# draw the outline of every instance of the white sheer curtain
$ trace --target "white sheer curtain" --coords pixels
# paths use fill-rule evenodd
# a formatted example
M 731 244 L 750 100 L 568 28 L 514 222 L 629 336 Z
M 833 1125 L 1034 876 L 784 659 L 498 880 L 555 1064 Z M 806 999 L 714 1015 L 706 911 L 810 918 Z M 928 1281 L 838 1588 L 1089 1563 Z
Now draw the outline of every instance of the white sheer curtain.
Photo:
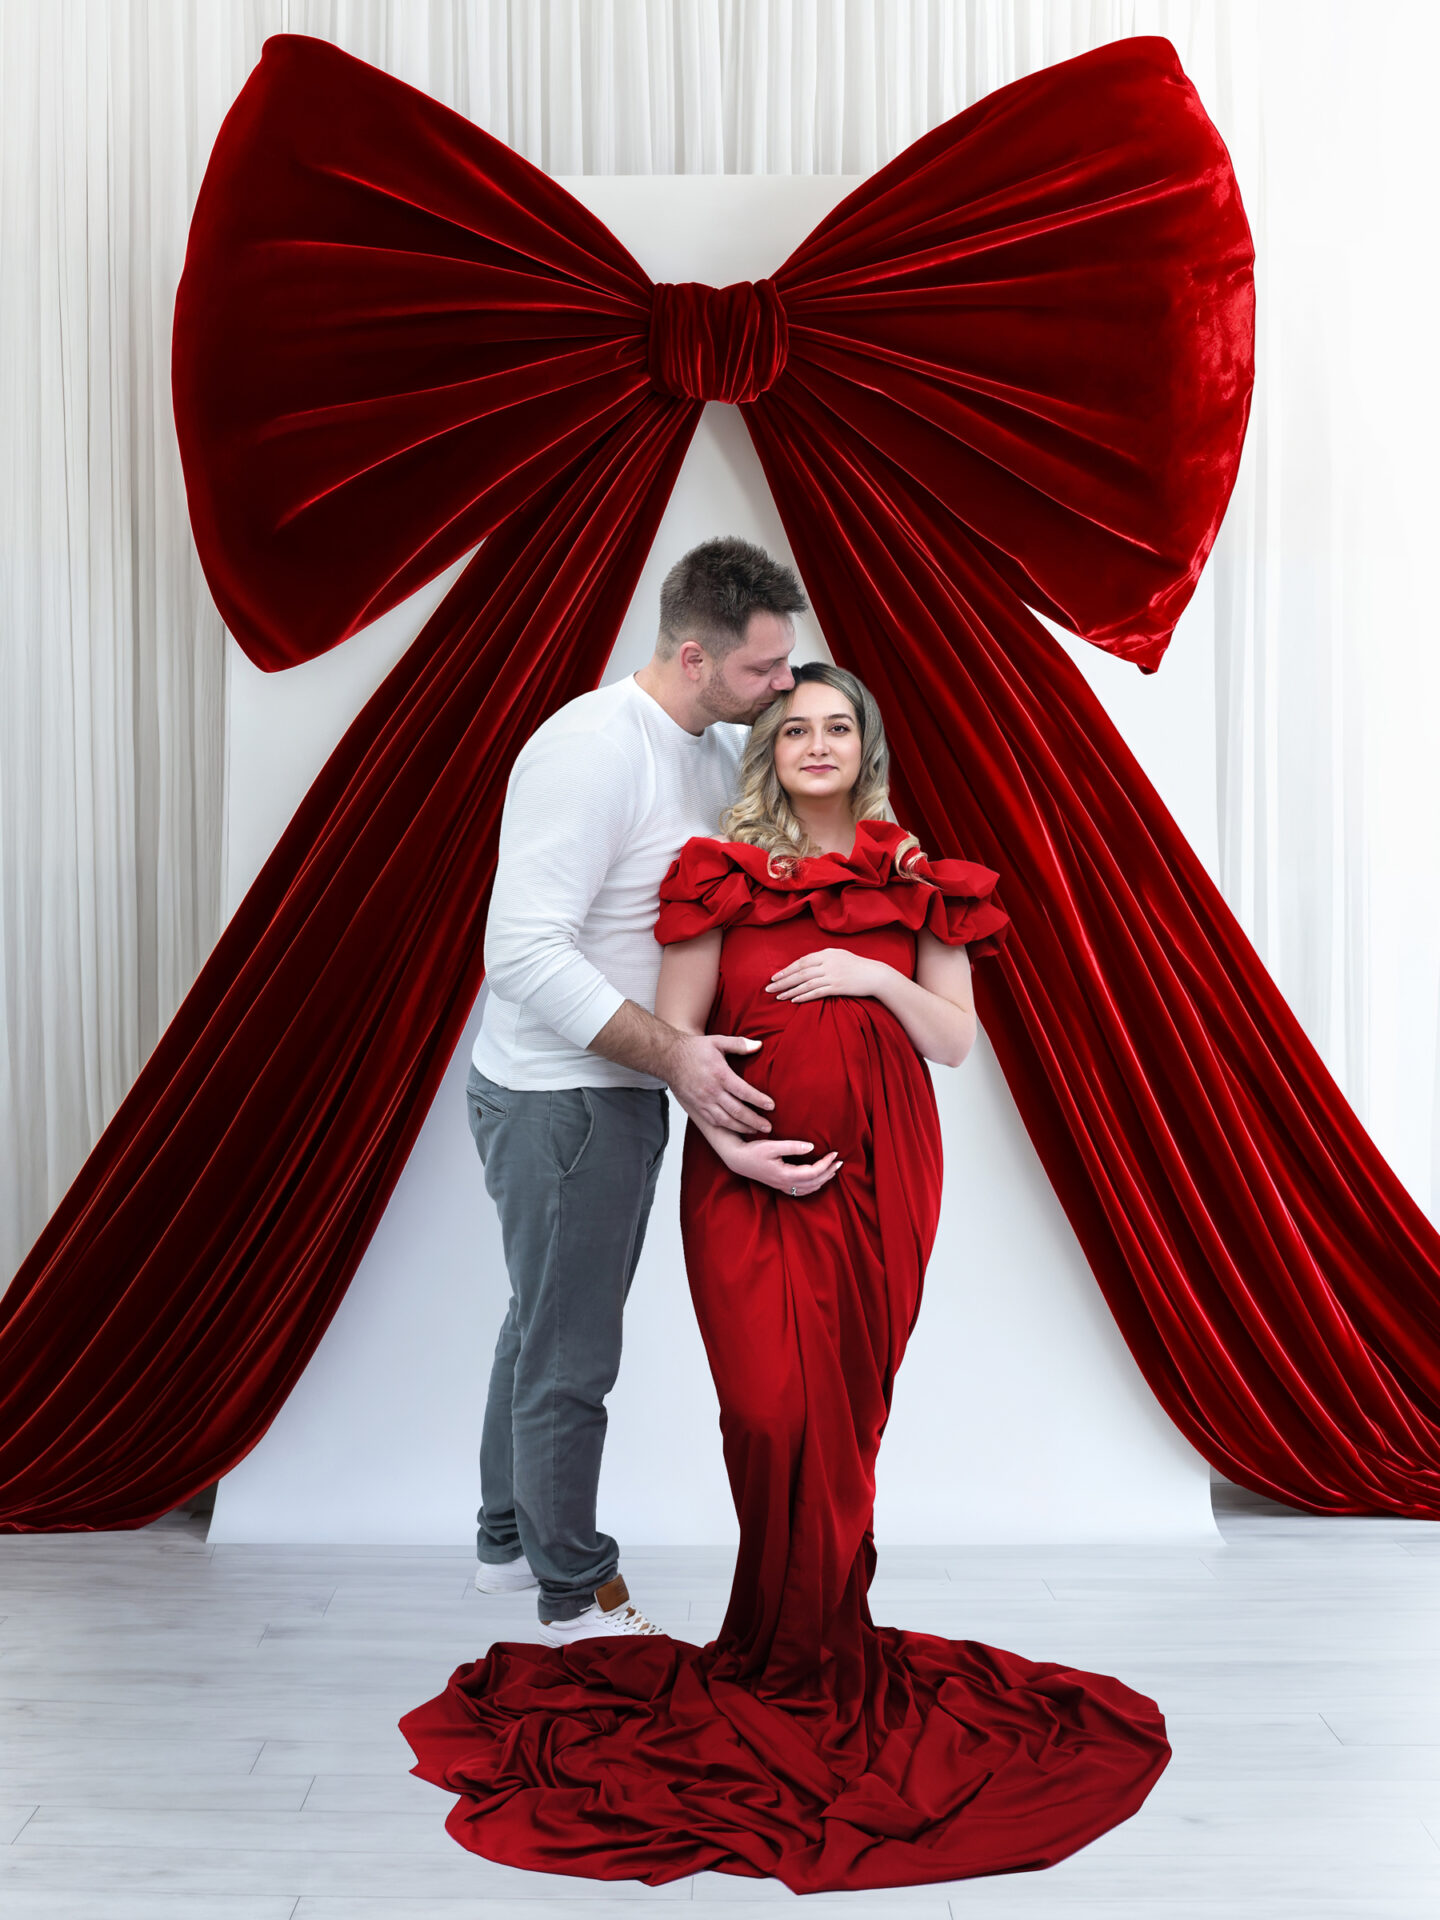
M 0 0 L 0 640 L 0 1276 L 13 1270 L 120 1101 L 219 934 L 224 642 L 190 547 L 168 401 L 168 329 L 190 210 L 216 128 L 270 32 L 316 33 L 430 92 L 553 172 L 867 172 L 965 104 L 1015 76 L 1132 32 L 1172 38 L 1233 153 L 1261 252 L 1261 367 L 1254 426 L 1234 506 L 1215 559 L 1214 613 L 1188 621 L 1178 642 L 1217 650 L 1221 884 L 1387 1154 L 1423 1202 L 1440 1192 L 1436 1032 L 1440 966 L 1436 664 L 1418 572 L 1438 493 L 1427 464 L 1437 397 L 1426 324 L 1430 159 L 1420 143 L 1437 28 L 1421 0 L 1380 9 L 1285 0 L 105 0 Z
M 1197 61 L 1191 69 L 1234 157 L 1257 243 L 1258 339 L 1255 407 L 1237 491 L 1214 557 L 1221 885 L 1277 981 L 1386 1157 L 1432 1217 L 1440 1217 L 1440 677 L 1428 566 L 1440 507 L 1435 449 L 1440 422 L 1433 319 L 1440 279 L 1433 233 L 1434 156 L 1427 96 L 1440 52 L 1440 12 L 1414 0 L 1269 0 L 1229 10 L 1211 90 Z
M 218 930 L 224 724 L 222 631 L 192 554 L 171 420 L 168 369 L 170 316 L 192 201 L 212 134 L 235 86 L 197 55 L 192 17 L 175 9 L 3 0 L 0 16 L 0 631 L 0 1267 L 7 1278 L 111 1116 L 214 942 Z

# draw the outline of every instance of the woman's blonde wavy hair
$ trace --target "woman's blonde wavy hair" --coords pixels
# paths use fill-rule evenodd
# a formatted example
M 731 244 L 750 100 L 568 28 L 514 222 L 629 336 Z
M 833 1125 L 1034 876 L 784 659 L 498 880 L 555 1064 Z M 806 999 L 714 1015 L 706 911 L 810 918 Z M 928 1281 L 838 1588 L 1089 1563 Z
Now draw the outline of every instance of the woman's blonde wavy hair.
M 771 874 L 790 873 L 801 858 L 820 852 L 793 811 L 775 770 L 775 743 L 793 702 L 793 690 L 777 697 L 755 722 L 737 771 L 737 797 L 720 818 L 720 830 L 726 838 L 766 849 Z M 807 662 L 793 668 L 794 687 L 819 681 L 842 693 L 854 711 L 860 730 L 860 766 L 849 799 L 854 820 L 894 820 L 888 792 L 888 748 L 879 707 L 865 685 L 850 672 L 825 662 Z M 895 871 L 909 873 L 906 863 L 920 851 L 917 837 L 909 834 L 894 851 Z

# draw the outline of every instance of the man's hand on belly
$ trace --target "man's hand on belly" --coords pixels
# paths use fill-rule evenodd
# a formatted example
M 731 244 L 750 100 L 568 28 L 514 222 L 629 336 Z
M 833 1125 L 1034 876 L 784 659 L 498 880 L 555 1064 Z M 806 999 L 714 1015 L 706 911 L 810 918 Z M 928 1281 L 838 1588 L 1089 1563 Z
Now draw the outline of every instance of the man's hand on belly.
M 753 1054 L 762 1043 L 742 1036 L 684 1033 L 627 999 L 589 1044 L 590 1049 L 609 1059 L 665 1080 L 685 1111 L 699 1123 L 738 1133 L 768 1133 L 772 1129 L 764 1114 L 773 1108 L 773 1100 L 732 1071 L 725 1056 L 732 1053 Z

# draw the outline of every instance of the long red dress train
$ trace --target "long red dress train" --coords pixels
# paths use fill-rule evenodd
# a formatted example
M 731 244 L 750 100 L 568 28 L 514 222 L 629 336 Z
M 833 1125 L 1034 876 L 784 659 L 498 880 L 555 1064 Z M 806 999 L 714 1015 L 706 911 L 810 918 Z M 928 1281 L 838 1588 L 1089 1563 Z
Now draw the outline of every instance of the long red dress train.
M 730 1603 L 719 1638 L 704 1648 L 669 1639 L 596 1640 L 566 1649 L 506 1642 L 454 1674 L 445 1692 L 401 1720 L 422 1777 L 461 1796 L 446 1825 L 466 1848 L 515 1866 L 659 1884 L 703 1869 L 777 1877 L 796 1892 L 918 1884 L 1052 1864 L 1137 1810 L 1170 1756 L 1158 1707 L 1116 1680 L 962 1641 L 874 1626 L 869 1613 L 875 1462 L 897 1370 L 914 1323 L 940 1207 L 941 1142 L 929 1070 L 890 1011 L 869 997 L 783 1003 L 763 990 L 776 970 L 817 947 L 841 945 L 913 975 L 920 926 L 978 956 L 996 950 L 1008 928 L 989 869 L 956 859 L 917 863 L 915 879 L 894 872 L 898 826 L 862 821 L 850 856 L 817 856 L 773 880 L 761 849 L 699 838 L 688 842 L 662 885 L 657 937 L 667 943 L 725 928 L 711 1028 L 763 1040 L 743 1071 L 774 1097 L 776 1130 L 841 1152 L 842 1172 L 800 1201 L 730 1173 L 693 1125 L 685 1133 L 681 1224 L 692 1295 L 719 1396 L 724 1452 L 742 1533 Z

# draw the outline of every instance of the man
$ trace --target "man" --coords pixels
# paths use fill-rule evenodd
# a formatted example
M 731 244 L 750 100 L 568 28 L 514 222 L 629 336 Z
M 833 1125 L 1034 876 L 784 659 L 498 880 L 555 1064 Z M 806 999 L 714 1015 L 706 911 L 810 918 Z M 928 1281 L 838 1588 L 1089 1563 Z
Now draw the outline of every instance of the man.
M 792 683 L 793 616 L 808 606 L 795 573 L 742 539 L 720 538 L 691 550 L 664 579 L 656 651 L 639 672 L 570 701 L 538 729 L 516 758 L 507 790 L 484 950 L 490 987 L 467 1086 L 470 1123 L 500 1217 L 512 1296 L 496 1349 L 481 1439 L 477 1588 L 493 1594 L 537 1585 L 541 1638 L 555 1646 L 599 1634 L 659 1632 L 629 1601 L 614 1539 L 596 1530 L 596 1501 L 608 1396 L 619 1369 L 622 1311 L 639 1256 L 668 1132 L 667 1084 L 689 1114 L 738 1131 L 768 1133 L 771 1101 L 731 1070 L 726 1056 L 760 1044 L 737 1036 L 685 1036 L 652 1014 L 661 950 L 653 935 L 660 880 L 689 836 L 717 833 L 750 723 Z

